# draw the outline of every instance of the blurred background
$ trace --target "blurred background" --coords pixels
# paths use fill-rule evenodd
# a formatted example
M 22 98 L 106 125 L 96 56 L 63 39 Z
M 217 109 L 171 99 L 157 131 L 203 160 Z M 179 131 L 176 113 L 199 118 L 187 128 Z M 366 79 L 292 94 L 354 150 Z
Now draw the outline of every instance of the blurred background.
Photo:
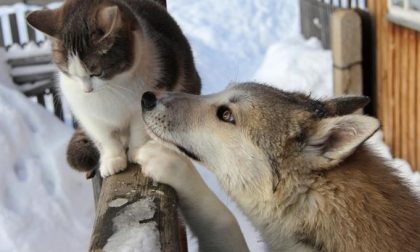
M 380 119 L 384 128 L 368 142 L 384 157 L 415 187 L 420 187 L 420 174 L 416 171 L 420 164 L 420 42 L 420 0 L 321 1 L 315 0 L 167 0 L 167 8 L 180 25 L 192 46 L 197 66 L 203 82 L 203 94 L 221 91 L 231 82 L 256 81 L 269 84 L 285 90 L 302 91 L 318 98 L 325 98 L 337 95 L 369 95 L 373 101 L 366 112 Z M 24 19 L 28 12 L 42 8 L 56 8 L 61 3 L 44 0 L 1 0 L 0 6 L 0 251 L 87 251 L 95 215 L 91 182 L 85 179 L 84 175 L 70 169 L 65 158 L 66 146 L 74 130 L 71 114 L 55 87 L 56 68 L 51 62 L 49 41 L 40 33 L 27 26 Z M 263 251 L 265 246 L 251 225 L 219 187 L 214 177 L 202 167 L 198 168 L 208 184 L 236 215 L 252 251 Z M 194 239 L 189 237 L 190 251 L 195 251 Z

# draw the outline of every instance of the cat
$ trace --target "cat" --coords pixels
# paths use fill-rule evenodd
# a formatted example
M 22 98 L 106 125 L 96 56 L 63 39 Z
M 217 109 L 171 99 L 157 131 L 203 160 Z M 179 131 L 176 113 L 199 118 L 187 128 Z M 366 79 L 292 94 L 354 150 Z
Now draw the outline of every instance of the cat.
M 74 138 L 76 145 L 70 144 L 67 152 L 75 156 L 69 157 L 70 165 L 79 165 L 79 169 L 86 170 L 83 166 L 94 164 L 94 160 L 87 158 L 88 154 L 79 152 L 78 148 L 92 151 L 95 155 L 95 149 L 77 145 L 77 143 L 88 144 L 90 138 L 99 152 L 99 170 L 102 177 L 110 176 L 125 169 L 128 161 L 136 163 L 140 148 L 149 140 L 142 121 L 140 105 L 142 94 L 147 91 L 178 91 L 199 94 L 201 89 L 201 82 L 195 66 L 190 46 L 177 23 L 168 13 L 164 7 L 150 0 L 66 0 L 60 8 L 52 10 L 41 10 L 30 13 L 27 18 L 28 24 L 49 36 L 52 41 L 53 60 L 59 70 L 59 86 L 62 95 L 68 103 L 72 112 L 83 130 L 89 137 L 80 142 L 84 132 L 77 132 Z

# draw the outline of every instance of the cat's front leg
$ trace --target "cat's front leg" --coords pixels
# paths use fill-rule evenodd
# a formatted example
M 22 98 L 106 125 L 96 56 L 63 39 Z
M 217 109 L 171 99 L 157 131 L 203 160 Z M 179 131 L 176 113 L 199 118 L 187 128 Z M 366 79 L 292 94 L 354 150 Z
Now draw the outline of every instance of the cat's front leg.
M 100 151 L 100 163 L 99 170 L 102 177 L 106 177 L 117 173 L 126 169 L 127 167 L 127 157 L 124 146 L 119 137 L 116 130 L 106 126 L 102 123 L 97 122 L 87 119 L 79 121 L 83 122 L 83 127 L 91 138 L 93 139 L 97 146 Z
M 145 126 L 140 114 L 138 115 L 133 117 L 133 118 L 130 125 L 130 135 L 128 143 L 128 158 L 130 162 L 135 163 L 139 163 L 139 160 L 138 160 L 140 152 L 141 147 L 145 144 L 150 140 L 150 138 L 147 134 L 146 129 L 145 131 Z
M 100 166 L 99 170 L 102 177 L 105 177 L 113 175 L 126 169 L 127 167 L 127 156 L 123 148 L 114 148 L 118 145 L 122 147 L 122 143 L 115 139 L 108 139 L 108 142 L 102 143 L 103 149 L 103 156 L 101 152 Z

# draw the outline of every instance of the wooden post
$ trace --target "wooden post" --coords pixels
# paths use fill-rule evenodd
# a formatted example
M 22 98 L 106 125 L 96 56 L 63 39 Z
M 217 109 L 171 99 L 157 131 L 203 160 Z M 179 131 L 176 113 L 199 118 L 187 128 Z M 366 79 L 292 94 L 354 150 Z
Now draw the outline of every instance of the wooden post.
M 89 251 L 99 252 L 100 251 L 118 251 L 118 247 L 135 246 L 131 248 L 134 252 L 141 248 L 142 244 L 147 243 L 154 243 L 159 249 L 159 251 L 170 252 L 185 251 L 186 248 L 182 241 L 182 232 L 179 228 L 179 220 L 177 214 L 176 194 L 174 190 L 166 185 L 154 184 L 150 179 L 143 176 L 139 165 L 131 165 L 126 171 L 109 177 L 103 180 L 102 188 L 97 207 L 95 223 Z
M 354 95 L 363 95 L 362 57 L 362 37 L 361 17 L 353 10 L 339 10 L 333 13 L 331 29 L 332 38 L 332 46 L 334 69 L 334 93 L 336 96 L 349 94 Z

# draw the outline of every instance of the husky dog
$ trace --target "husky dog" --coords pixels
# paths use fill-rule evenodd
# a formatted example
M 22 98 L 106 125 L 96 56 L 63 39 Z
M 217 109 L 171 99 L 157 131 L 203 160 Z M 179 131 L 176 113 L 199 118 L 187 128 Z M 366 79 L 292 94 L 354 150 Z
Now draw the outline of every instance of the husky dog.
M 312 99 L 304 94 L 284 92 L 268 86 L 252 83 L 246 83 L 232 87 L 218 94 L 203 96 L 175 93 L 156 97 L 153 93 L 145 93 L 142 100 L 143 116 L 147 130 L 153 139 L 179 151 L 192 159 L 202 163 L 215 174 L 223 188 L 233 199 L 261 233 L 270 251 L 345 251 L 352 252 L 359 251 L 374 252 L 395 251 L 420 252 L 420 206 L 419 199 L 385 162 L 366 146 L 365 141 L 380 128 L 378 119 L 351 113 L 367 105 L 369 99 L 365 97 L 345 97 L 322 101 Z M 186 216 L 186 220 L 198 237 L 200 245 L 210 243 L 209 239 L 216 237 L 213 246 L 226 251 L 247 251 L 246 246 L 240 238 L 241 234 L 224 207 L 213 203 L 215 197 L 197 176 L 191 164 L 172 150 L 162 151 L 158 157 L 153 150 L 164 148 L 152 141 L 143 147 L 139 158 L 145 174 L 160 182 L 173 186 L 179 194 L 181 207 Z M 215 229 L 220 225 L 219 216 L 229 223 L 230 229 L 219 235 Z M 237 245 L 222 246 L 229 242 Z M 232 233 L 235 239 L 230 239 Z
M 97 163 L 98 154 L 97 147 L 100 154 L 100 172 L 102 176 L 108 176 L 127 168 L 127 159 L 135 163 L 140 147 L 149 139 L 144 129 L 139 106 L 141 95 L 148 90 L 169 90 L 199 94 L 200 90 L 200 79 L 196 71 L 190 46 L 178 25 L 163 7 L 151 0 L 66 0 L 60 8 L 53 10 L 42 10 L 31 13 L 27 19 L 32 26 L 50 36 L 52 40 L 53 59 L 60 71 L 60 90 L 83 129 L 93 141 L 94 145 L 85 137 L 83 132 L 78 132 L 71 140 L 68 151 L 68 160 L 73 167 L 80 170 L 92 169 L 91 165 Z M 88 149 L 88 154 L 80 151 Z

